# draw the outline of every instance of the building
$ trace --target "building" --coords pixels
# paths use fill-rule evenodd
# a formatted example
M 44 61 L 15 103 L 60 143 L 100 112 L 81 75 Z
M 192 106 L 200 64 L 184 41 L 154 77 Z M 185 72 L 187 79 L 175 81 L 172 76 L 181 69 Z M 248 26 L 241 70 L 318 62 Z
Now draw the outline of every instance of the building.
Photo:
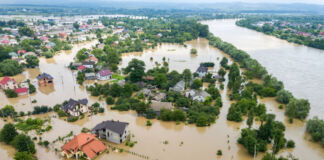
M 84 157 L 89 160 L 93 159 L 101 153 L 107 149 L 107 148 L 101 141 L 96 138 L 96 135 L 84 133 L 80 133 L 71 140 L 65 144 L 61 147 L 62 150 L 61 155 L 64 157 L 69 158 L 76 157 L 76 159 L 81 159 L 79 158 Z
M 86 99 L 82 99 L 77 101 L 73 99 L 69 99 L 69 100 L 65 105 L 64 104 L 62 108 L 64 112 L 72 116 L 78 116 L 81 114 L 79 113 L 84 113 L 88 112 L 88 108 L 87 103 L 88 105 L 88 100 Z
M 199 77 L 203 77 L 207 74 L 208 70 L 208 68 L 206 67 L 201 66 L 197 69 L 196 73 L 198 73 Z
M 83 65 L 79 65 L 78 67 L 78 71 L 82 71 L 86 69 L 87 68 Z
M 28 94 L 28 90 L 29 92 L 28 88 L 17 88 L 14 90 L 19 96 L 22 95 Z
M 101 70 L 96 74 L 98 75 L 96 75 L 98 80 L 107 80 L 112 78 L 112 72 L 108 69 L 103 69 L 105 70 Z
M 82 65 L 86 67 L 87 68 L 91 68 L 92 69 L 95 63 L 96 62 L 89 61 L 86 61 L 82 62 Z
M 152 100 L 161 101 L 166 98 L 166 94 L 167 93 L 159 92 L 153 96 L 152 99 Z
M 96 74 L 94 73 L 85 73 L 85 80 L 95 80 L 96 78 Z
M 50 75 L 46 73 L 43 73 L 37 76 L 38 81 L 38 85 L 40 86 L 44 86 L 53 85 L 54 81 L 53 83 L 53 77 Z
M 98 59 L 94 56 L 93 55 L 89 57 L 89 61 L 91 61 L 95 63 L 96 65 L 98 63 Z
M 171 102 L 163 102 L 155 101 L 153 100 L 151 104 L 151 108 L 156 112 L 160 112 L 161 109 L 167 109 L 171 110 L 175 108 L 174 107 Z
M 10 89 L 14 90 L 15 89 L 19 88 L 18 85 L 18 83 L 13 79 L 7 76 L 5 76 L 0 82 L 0 87 L 5 90 Z
M 192 98 L 192 100 L 200 101 L 204 102 L 207 98 L 208 97 L 210 97 L 210 94 L 205 91 L 197 90 L 188 90 L 190 91 L 186 91 L 185 96 L 188 98 Z
M 112 120 L 109 120 L 101 122 L 92 129 L 92 133 L 97 135 L 100 138 L 104 138 L 109 141 L 115 143 L 119 144 L 125 141 L 129 135 L 130 133 L 128 127 L 129 123 L 125 122 L 121 122 Z
M 171 90 L 177 92 L 183 92 L 185 89 L 185 82 L 182 80 L 180 81 L 173 87 L 168 90 Z

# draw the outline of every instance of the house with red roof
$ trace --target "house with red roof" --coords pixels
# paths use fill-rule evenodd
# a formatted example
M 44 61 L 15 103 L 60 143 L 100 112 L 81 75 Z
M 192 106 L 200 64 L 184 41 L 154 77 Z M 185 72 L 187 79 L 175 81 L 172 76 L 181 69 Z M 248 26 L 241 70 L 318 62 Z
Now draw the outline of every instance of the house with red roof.
M 28 88 L 16 88 L 14 91 L 19 95 L 24 95 L 28 93 Z
M 100 70 L 97 74 L 96 76 L 98 80 L 107 80 L 112 78 L 112 72 L 108 69 L 102 69 L 104 70 Z
M 16 53 L 21 54 L 25 54 L 26 52 L 26 50 L 18 50 L 18 52 Z
M 61 147 L 62 150 L 61 155 L 64 157 L 70 158 L 72 157 L 76 157 L 76 159 L 81 159 L 79 158 L 83 157 L 89 160 L 93 159 L 101 153 L 107 149 L 107 147 L 99 140 L 98 140 L 94 134 L 80 133 L 71 140 L 65 144 Z
M 98 59 L 94 56 L 90 56 L 89 59 L 89 61 L 91 61 L 95 63 L 96 65 L 98 61 Z
M 10 41 L 8 40 L 2 40 L 1 43 L 3 45 L 9 45 Z
M 61 32 L 60 34 L 59 32 L 59 37 L 64 39 L 65 37 L 66 39 L 67 35 L 65 32 Z
M 86 66 L 82 65 L 81 64 L 78 68 L 78 71 L 82 71 L 86 69 Z
M 42 40 L 44 42 L 49 42 L 49 38 L 45 36 L 41 37 L 40 40 Z
M 11 89 L 13 90 L 19 88 L 18 85 L 18 83 L 13 79 L 7 76 L 5 76 L 0 82 L 0 87 L 4 90 Z

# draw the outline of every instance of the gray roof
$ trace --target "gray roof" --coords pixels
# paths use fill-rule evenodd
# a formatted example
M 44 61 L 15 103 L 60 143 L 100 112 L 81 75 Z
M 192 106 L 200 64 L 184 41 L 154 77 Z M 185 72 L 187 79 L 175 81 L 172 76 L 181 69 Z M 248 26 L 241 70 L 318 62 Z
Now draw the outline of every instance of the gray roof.
M 125 122 L 121 122 L 112 120 L 106 120 L 108 121 L 104 121 L 95 126 L 92 130 L 94 131 L 99 130 L 106 129 L 110 130 L 119 134 L 123 134 L 125 130 L 125 129 L 128 125 L 130 123 Z
M 85 61 L 81 63 L 83 64 L 81 65 L 94 65 L 96 63 L 92 61 Z
M 50 75 L 44 72 L 44 73 L 38 75 L 37 78 L 39 80 L 44 78 L 48 79 L 52 79 L 54 78 Z
M 170 109 L 170 110 L 174 108 L 171 102 L 166 102 L 152 101 L 152 102 L 151 106 L 154 111 L 156 111 L 156 112 L 161 110 L 162 109 Z
M 197 70 L 196 72 L 201 72 L 201 73 L 209 71 L 208 70 L 208 68 L 206 67 L 200 66 Z
M 177 92 L 181 92 L 184 91 L 185 87 L 185 82 L 182 80 L 178 82 L 174 87 L 173 87 L 169 89 Z
M 64 105 L 62 109 L 65 111 L 69 110 L 73 110 L 77 108 L 76 107 L 79 105 L 77 104 L 87 105 L 88 101 L 87 99 L 82 99 L 77 101 L 73 99 L 70 98 L 67 104 Z

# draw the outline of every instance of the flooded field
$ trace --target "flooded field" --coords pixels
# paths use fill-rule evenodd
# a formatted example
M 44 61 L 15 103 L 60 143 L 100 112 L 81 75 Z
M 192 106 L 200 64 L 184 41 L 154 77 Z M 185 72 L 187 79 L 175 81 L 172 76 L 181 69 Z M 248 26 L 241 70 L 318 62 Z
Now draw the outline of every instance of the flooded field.
M 224 104 L 220 111 L 220 115 L 214 124 L 209 127 L 197 127 L 193 125 L 187 125 L 182 123 L 178 125 L 173 122 L 164 122 L 157 120 L 152 121 L 153 125 L 150 127 L 146 127 L 146 119 L 142 117 L 137 117 L 136 113 L 131 111 L 127 112 L 111 111 L 107 105 L 105 113 L 99 114 L 76 121 L 78 122 L 69 123 L 52 113 L 34 116 L 42 118 L 51 117 L 52 130 L 43 134 L 43 140 L 47 140 L 51 142 L 59 137 L 66 136 L 71 130 L 75 134 L 79 134 L 83 127 L 92 128 L 102 121 L 111 119 L 129 122 L 131 134 L 133 134 L 132 141 L 137 141 L 134 147 L 130 148 L 122 144 L 117 146 L 148 157 L 153 160 L 169 160 L 178 159 L 195 160 L 199 159 L 208 160 L 216 159 L 231 160 L 246 160 L 253 159 L 241 145 L 238 145 L 236 141 L 240 135 L 240 129 L 246 127 L 246 123 L 236 123 L 227 121 L 226 117 L 230 102 L 227 95 L 226 87 L 221 93 Z M 95 45 L 98 41 L 93 41 L 82 44 L 75 45 L 72 51 L 60 53 L 51 59 L 40 58 L 40 69 L 28 69 L 21 75 L 14 77 L 17 81 L 22 81 L 28 78 L 34 82 L 36 77 L 39 73 L 44 72 L 51 74 L 54 78 L 54 86 L 38 88 L 37 93 L 13 99 L 7 99 L 3 93 L 0 93 L 1 107 L 6 104 L 10 104 L 14 105 L 17 111 L 31 111 L 35 105 L 47 105 L 52 106 L 70 98 L 88 98 L 91 104 L 99 100 L 95 97 L 91 97 L 86 91 L 85 88 L 76 84 L 75 75 L 66 67 L 72 60 L 77 51 L 82 48 L 90 48 Z M 137 58 L 145 61 L 147 69 L 153 68 L 157 62 L 161 63 L 164 56 L 169 64 L 170 70 L 176 70 L 179 72 L 186 68 L 195 71 L 201 62 L 213 61 L 216 65 L 214 70 L 218 70 L 220 61 L 224 54 L 215 48 L 208 45 L 208 41 L 204 39 L 199 39 L 193 41 L 187 42 L 187 48 L 181 45 L 171 44 L 163 44 L 154 49 L 144 51 L 143 53 L 134 53 L 124 54 L 122 62 L 120 66 L 125 67 L 132 58 Z M 317 160 L 324 158 L 324 150 L 318 145 L 308 141 L 304 132 L 304 123 L 296 121 L 292 126 L 287 124 L 286 139 L 293 139 L 296 143 L 296 148 L 292 150 L 284 150 L 281 154 L 285 155 L 292 154 L 300 159 L 308 159 Z M 37 151 L 36 155 L 40 160 L 53 159 L 60 159 L 59 153 L 55 153 L 55 148 L 60 149 L 62 142 L 56 142 L 55 144 L 51 143 L 48 150 L 36 144 Z M 278 105 L 272 98 L 267 99 L 262 99 L 261 102 L 266 104 L 269 112 L 277 114 L 277 119 L 287 122 L 282 110 L 278 109 Z M 102 160 L 107 159 L 121 160 L 128 159 L 143 159 L 128 153 L 114 153 L 102 154 L 97 158 Z M 12 147 L 0 143 L 0 154 L 6 159 L 12 159 L 15 151 Z M 190 55 L 190 49 L 195 47 L 198 51 L 198 55 Z M 223 153 L 222 157 L 215 155 L 220 148 Z M 37 104 L 30 104 L 33 99 L 37 100 Z M 0 128 L 6 123 L 1 119 Z M 257 158 L 260 159 L 263 154 L 259 154 Z M 168 144 L 164 144 L 163 141 L 168 141 Z M 36 136 L 31 132 L 31 137 Z M 104 105 L 103 100 L 99 103 Z M 149 57 L 153 57 L 152 62 Z

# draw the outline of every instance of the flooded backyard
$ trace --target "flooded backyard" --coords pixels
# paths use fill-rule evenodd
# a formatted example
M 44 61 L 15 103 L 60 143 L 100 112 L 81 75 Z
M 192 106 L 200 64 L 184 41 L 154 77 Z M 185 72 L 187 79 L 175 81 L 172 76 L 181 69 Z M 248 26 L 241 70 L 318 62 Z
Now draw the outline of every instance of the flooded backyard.
M 198 127 L 181 123 L 177 125 L 175 122 L 164 122 L 157 120 L 153 120 L 151 128 L 146 126 L 146 119 L 142 117 L 137 117 L 136 112 L 131 111 L 127 112 L 112 111 L 108 105 L 104 113 L 89 117 L 70 123 L 61 118 L 57 118 L 55 113 L 50 113 L 42 115 L 32 116 L 42 118 L 51 117 L 52 130 L 43 134 L 42 139 L 47 140 L 51 142 L 59 137 L 66 136 L 71 130 L 75 135 L 81 132 L 82 127 L 92 128 L 102 121 L 111 119 L 128 122 L 132 136 L 132 141 L 137 141 L 134 147 L 130 148 L 122 144 L 117 146 L 148 157 L 153 160 L 169 160 L 178 159 L 195 160 L 199 159 L 208 160 L 217 159 L 232 160 L 246 160 L 253 159 L 242 146 L 237 144 L 237 140 L 240 135 L 240 129 L 247 127 L 244 122 L 240 123 L 231 122 L 226 120 L 227 111 L 230 106 L 230 102 L 227 95 L 228 93 L 226 87 L 221 93 L 223 101 L 223 106 L 220 110 L 220 114 L 216 122 L 209 127 Z M 52 106 L 70 98 L 88 98 L 91 104 L 99 100 L 98 98 L 92 97 L 86 92 L 85 87 L 79 86 L 76 82 L 74 73 L 70 71 L 67 67 L 79 49 L 84 48 L 90 48 L 99 42 L 95 41 L 75 45 L 71 51 L 62 52 L 50 59 L 40 58 L 40 69 L 27 69 L 23 74 L 13 77 L 18 81 L 23 81 L 29 78 L 34 84 L 37 75 L 43 72 L 51 74 L 54 78 L 54 86 L 38 88 L 36 93 L 29 96 L 27 95 L 12 99 L 7 99 L 2 91 L 0 93 L 0 106 L 2 107 L 7 104 L 12 104 L 16 109 L 16 111 L 31 111 L 35 105 L 45 105 Z M 164 56 L 169 65 L 169 71 L 175 70 L 181 72 L 187 68 L 194 72 L 201 62 L 215 62 L 215 70 L 219 70 L 219 62 L 225 54 L 213 47 L 208 45 L 207 39 L 199 39 L 193 41 L 187 42 L 187 47 L 175 44 L 163 44 L 153 49 L 146 50 L 142 53 L 133 53 L 123 54 L 120 66 L 123 69 L 132 58 L 142 59 L 146 64 L 146 69 L 152 69 L 156 64 L 156 62 L 161 64 Z M 266 104 L 268 112 L 276 114 L 278 120 L 284 121 L 287 127 L 286 134 L 286 139 L 293 139 L 296 144 L 296 149 L 283 150 L 280 154 L 287 155 L 291 153 L 300 159 L 306 159 L 319 160 L 324 158 L 324 150 L 317 144 L 308 141 L 309 137 L 304 133 L 304 123 L 297 121 L 293 124 L 288 124 L 285 118 L 283 110 L 278 109 L 278 104 L 271 98 L 266 98 L 259 101 Z M 39 160 L 52 159 L 60 159 L 59 152 L 55 153 L 55 148 L 60 149 L 62 142 L 49 145 L 49 150 L 36 144 L 37 152 L 36 154 Z M 116 160 L 129 159 L 144 159 L 137 156 L 126 153 L 117 153 L 101 154 L 97 159 L 112 159 Z M 0 153 L 4 159 L 12 159 L 15 151 L 12 147 L 0 143 Z M 215 26 L 219 26 L 217 22 L 211 21 L 209 23 L 212 33 Z M 190 48 L 196 48 L 198 51 L 197 55 L 190 54 Z M 217 150 L 221 149 L 224 156 L 217 156 Z M 288 89 L 290 90 L 288 82 L 278 76 L 279 79 L 284 81 Z M 0 128 L 6 123 L 2 120 L 0 120 Z M 30 102 L 34 99 L 38 101 L 34 105 Z M 270 69 L 265 65 L 271 74 L 274 69 Z M 263 154 L 259 154 L 257 158 L 260 159 Z M 104 101 L 100 101 L 100 104 L 105 105 Z M 282 69 L 280 72 L 289 72 Z M 168 144 L 164 144 L 163 141 L 168 141 Z M 30 133 L 31 137 L 34 137 L 33 133 Z M 255 128 L 258 123 L 256 121 Z M 312 108 L 313 103 L 311 99 Z

